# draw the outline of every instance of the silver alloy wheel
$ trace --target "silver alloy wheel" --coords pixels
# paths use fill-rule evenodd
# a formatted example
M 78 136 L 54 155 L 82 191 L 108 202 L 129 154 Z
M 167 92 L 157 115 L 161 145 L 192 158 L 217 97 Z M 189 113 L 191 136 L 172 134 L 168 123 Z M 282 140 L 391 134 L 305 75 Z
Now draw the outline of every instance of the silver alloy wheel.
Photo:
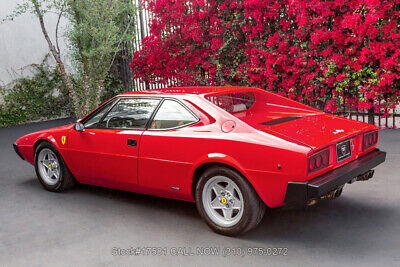
M 39 173 L 42 179 L 46 184 L 51 186 L 56 184 L 59 180 L 61 171 L 60 170 L 60 165 L 58 160 L 57 157 L 53 151 L 47 148 L 45 148 L 40 151 L 37 159 L 38 161 L 38 165 Z
M 222 227 L 229 227 L 233 226 L 239 222 L 243 214 L 244 200 L 241 192 L 238 186 L 230 179 L 224 176 L 215 176 L 208 180 L 203 189 L 202 198 L 204 209 L 208 216 L 213 222 Z

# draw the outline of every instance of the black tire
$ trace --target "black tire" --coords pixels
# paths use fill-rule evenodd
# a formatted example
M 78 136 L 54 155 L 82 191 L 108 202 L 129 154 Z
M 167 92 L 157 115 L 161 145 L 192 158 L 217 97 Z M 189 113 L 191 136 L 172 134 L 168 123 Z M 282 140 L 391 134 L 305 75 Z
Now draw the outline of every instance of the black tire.
M 45 189 L 52 192 L 61 192 L 66 190 L 74 186 L 77 182 L 66 165 L 61 155 L 58 151 L 55 146 L 48 142 L 43 142 L 39 144 L 35 151 L 35 169 L 37 177 L 40 182 Z M 47 184 L 40 174 L 38 164 L 39 164 L 38 160 L 38 156 L 41 150 L 46 149 L 44 148 L 50 149 L 56 156 L 58 160 L 60 167 L 60 177 L 57 183 L 53 185 Z
M 203 219 L 214 232 L 224 235 L 231 236 L 236 236 L 246 232 L 256 227 L 260 222 L 265 214 L 266 206 L 260 198 L 252 186 L 241 174 L 234 170 L 223 166 L 216 166 L 208 169 L 201 175 L 196 186 L 195 197 L 197 209 Z M 241 191 L 244 201 L 243 212 L 242 216 L 238 222 L 232 226 L 226 227 L 218 225 L 210 218 L 205 210 L 202 196 L 204 188 L 208 180 L 216 176 L 223 176 L 233 181 Z

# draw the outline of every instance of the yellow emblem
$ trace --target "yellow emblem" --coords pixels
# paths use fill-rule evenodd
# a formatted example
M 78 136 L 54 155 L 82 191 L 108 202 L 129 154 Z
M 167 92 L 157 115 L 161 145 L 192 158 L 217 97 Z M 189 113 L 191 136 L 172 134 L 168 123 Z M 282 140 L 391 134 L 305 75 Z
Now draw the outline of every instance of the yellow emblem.
M 53 165 L 49 164 L 48 167 L 51 171 L 52 170 L 52 166 Z
M 226 198 L 222 198 L 221 201 L 222 204 L 226 204 L 227 200 Z
M 66 136 L 62 136 L 61 141 L 64 146 L 66 142 Z

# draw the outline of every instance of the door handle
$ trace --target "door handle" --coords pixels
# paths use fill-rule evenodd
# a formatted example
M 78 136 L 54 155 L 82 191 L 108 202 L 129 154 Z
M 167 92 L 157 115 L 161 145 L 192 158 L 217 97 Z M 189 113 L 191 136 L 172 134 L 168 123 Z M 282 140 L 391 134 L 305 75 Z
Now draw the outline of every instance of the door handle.
M 138 146 L 137 145 L 137 140 L 135 139 L 128 139 L 127 142 L 127 146 L 134 147 Z

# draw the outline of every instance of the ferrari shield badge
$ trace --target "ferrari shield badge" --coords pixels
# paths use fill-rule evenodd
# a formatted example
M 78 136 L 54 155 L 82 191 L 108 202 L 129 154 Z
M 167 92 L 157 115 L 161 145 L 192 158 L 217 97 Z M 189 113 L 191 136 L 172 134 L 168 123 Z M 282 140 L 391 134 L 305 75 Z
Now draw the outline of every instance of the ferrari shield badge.
M 61 141 L 64 146 L 66 142 L 66 136 L 62 136 Z

